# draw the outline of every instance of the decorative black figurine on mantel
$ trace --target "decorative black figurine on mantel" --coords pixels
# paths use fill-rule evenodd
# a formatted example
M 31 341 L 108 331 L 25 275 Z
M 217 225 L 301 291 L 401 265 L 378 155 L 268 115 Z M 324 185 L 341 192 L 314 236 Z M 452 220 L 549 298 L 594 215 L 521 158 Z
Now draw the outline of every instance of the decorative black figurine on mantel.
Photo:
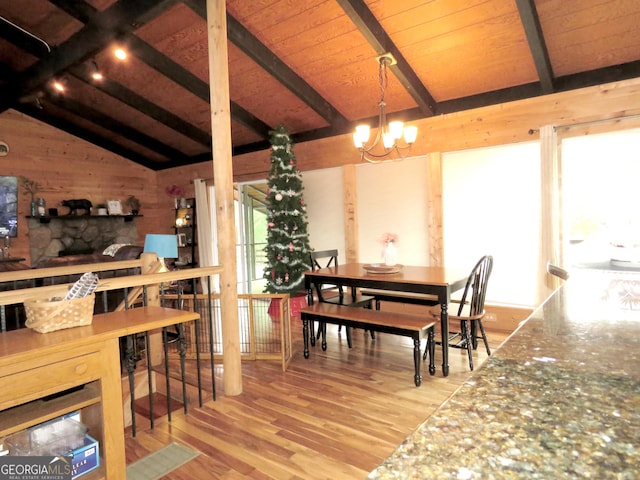
M 70 209 L 69 213 L 67 215 L 71 216 L 75 216 L 79 215 L 77 210 L 84 210 L 83 215 L 91 215 L 92 202 L 86 199 L 72 199 L 70 200 L 62 200 L 60 203 L 61 206 L 64 206 Z

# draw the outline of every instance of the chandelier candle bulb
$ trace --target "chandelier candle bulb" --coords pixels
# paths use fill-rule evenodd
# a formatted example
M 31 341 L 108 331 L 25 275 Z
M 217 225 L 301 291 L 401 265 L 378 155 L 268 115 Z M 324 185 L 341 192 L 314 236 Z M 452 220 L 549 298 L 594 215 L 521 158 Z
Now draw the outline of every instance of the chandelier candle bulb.
M 404 126 L 403 122 L 399 121 L 394 121 L 389 123 L 389 132 L 392 134 L 393 138 L 398 139 L 402 138 L 403 132 L 403 126 Z
M 394 134 L 390 132 L 388 132 L 383 134 L 383 144 L 385 148 L 385 149 L 389 149 L 393 148 L 395 141 Z
M 418 130 L 416 126 L 408 126 L 404 128 L 404 138 L 406 143 L 408 144 L 412 144 L 416 141 L 417 137 L 417 134 Z
M 362 148 L 364 144 L 368 141 L 370 134 L 370 127 L 367 125 L 360 125 L 356 127 L 356 130 L 353 136 L 356 148 Z

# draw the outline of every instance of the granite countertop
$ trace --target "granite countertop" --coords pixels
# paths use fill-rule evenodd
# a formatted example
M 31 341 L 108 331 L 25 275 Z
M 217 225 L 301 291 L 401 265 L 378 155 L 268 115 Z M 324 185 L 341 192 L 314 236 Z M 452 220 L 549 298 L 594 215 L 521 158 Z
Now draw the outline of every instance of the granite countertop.
M 640 275 L 593 272 L 580 272 L 545 302 L 452 396 L 369 475 L 369 479 L 573 479 L 640 479 Z

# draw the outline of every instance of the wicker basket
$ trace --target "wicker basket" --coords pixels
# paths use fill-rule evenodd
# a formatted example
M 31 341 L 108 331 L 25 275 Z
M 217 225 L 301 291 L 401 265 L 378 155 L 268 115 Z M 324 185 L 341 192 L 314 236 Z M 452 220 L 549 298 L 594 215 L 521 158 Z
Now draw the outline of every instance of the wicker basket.
M 73 327 L 90 325 L 92 321 L 95 301 L 95 293 L 82 298 L 67 300 L 52 301 L 44 299 L 34 299 L 25 301 L 24 305 L 26 313 L 26 326 L 40 333 L 45 333 Z

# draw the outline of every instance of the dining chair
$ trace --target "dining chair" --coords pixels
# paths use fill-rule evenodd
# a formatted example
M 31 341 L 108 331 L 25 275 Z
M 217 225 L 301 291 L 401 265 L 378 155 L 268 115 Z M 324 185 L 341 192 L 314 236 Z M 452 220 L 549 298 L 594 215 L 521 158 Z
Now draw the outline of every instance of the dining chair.
M 323 302 L 354 307 L 368 308 L 371 309 L 375 297 L 363 295 L 354 287 L 350 288 L 350 292 L 345 292 L 341 285 L 319 284 L 314 284 L 319 303 Z M 314 271 L 322 268 L 338 266 L 338 249 L 330 249 L 332 250 L 314 251 L 310 253 L 311 266 Z M 351 345 L 350 329 L 346 326 L 348 344 Z M 318 330 L 317 337 L 320 338 L 321 334 L 321 329 L 325 327 L 321 325 Z M 371 337 L 375 339 L 375 332 L 370 331 Z M 339 325 L 339 331 L 343 326 Z
M 453 333 L 452 339 L 459 335 L 461 340 L 457 347 L 466 348 L 468 355 L 470 370 L 474 370 L 472 351 L 477 348 L 477 339 L 482 338 L 488 355 L 491 353 L 482 320 L 485 315 L 484 305 L 488 281 L 493 265 L 493 257 L 488 255 L 482 257 L 473 268 L 467 280 L 456 314 L 449 314 L 449 323 L 459 322 L 461 332 Z M 440 307 L 431 311 L 436 320 L 440 318 Z M 428 354 L 426 350 L 422 358 L 426 359 Z M 477 335 L 478 327 L 481 335 Z

